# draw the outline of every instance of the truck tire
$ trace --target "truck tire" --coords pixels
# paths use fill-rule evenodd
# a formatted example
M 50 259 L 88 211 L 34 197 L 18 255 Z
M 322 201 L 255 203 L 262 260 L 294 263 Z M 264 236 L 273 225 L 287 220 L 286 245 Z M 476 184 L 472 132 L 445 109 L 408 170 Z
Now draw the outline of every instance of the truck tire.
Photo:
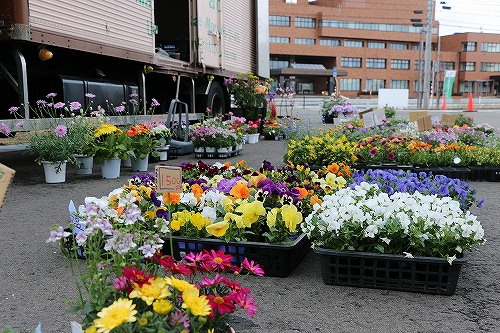
M 223 90 L 220 84 L 216 81 L 212 81 L 209 91 L 207 95 L 207 103 L 206 107 L 212 111 L 212 115 L 216 115 L 225 114 L 225 103 L 224 99 L 225 99 Z

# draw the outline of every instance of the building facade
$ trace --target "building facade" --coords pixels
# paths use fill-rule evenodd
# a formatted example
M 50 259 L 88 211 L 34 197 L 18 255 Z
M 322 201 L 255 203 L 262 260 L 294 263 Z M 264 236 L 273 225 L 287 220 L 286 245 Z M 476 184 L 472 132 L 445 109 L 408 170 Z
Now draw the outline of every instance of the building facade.
M 379 88 L 408 89 L 410 97 L 418 97 L 418 91 L 424 91 L 423 83 L 428 0 L 374 0 L 269 0 L 269 25 L 271 77 L 282 87 L 289 86 L 295 89 L 298 94 L 319 94 L 323 91 L 332 92 L 335 86 L 345 96 L 376 95 Z M 492 34 L 469 33 L 438 37 L 439 23 L 433 21 L 432 28 L 431 67 L 429 92 L 442 91 L 445 70 L 456 71 L 452 94 L 459 96 L 471 92 L 485 96 L 497 95 L 500 78 L 500 57 L 498 64 L 494 58 L 500 56 L 500 35 Z M 439 89 L 435 89 L 432 82 L 437 82 Z

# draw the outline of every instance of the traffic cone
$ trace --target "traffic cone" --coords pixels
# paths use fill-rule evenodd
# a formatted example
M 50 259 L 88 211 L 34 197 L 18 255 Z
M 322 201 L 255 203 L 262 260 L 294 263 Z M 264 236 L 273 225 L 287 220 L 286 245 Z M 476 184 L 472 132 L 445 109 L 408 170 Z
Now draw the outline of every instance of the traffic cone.
M 447 109 L 446 102 L 446 96 L 445 98 L 444 96 L 442 105 L 441 110 L 445 110 Z
M 469 96 L 469 99 L 467 108 L 466 112 L 477 112 L 474 110 L 473 101 L 472 96 L 473 98 L 472 91 Z

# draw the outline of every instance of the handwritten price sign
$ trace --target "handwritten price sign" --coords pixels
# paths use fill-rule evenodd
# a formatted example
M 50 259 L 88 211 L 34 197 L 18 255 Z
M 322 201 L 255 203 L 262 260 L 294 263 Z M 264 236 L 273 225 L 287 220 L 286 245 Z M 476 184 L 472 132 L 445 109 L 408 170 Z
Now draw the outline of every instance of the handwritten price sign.
M 179 167 L 168 166 L 160 165 L 155 166 L 155 171 L 157 182 L 157 192 L 173 192 L 178 193 L 182 192 L 182 169 Z

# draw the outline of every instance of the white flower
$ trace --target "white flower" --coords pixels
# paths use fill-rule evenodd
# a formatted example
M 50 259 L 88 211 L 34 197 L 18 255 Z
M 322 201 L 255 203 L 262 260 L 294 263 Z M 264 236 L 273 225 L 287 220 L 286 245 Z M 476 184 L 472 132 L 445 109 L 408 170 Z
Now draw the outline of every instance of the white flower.
M 459 164 L 461 161 L 460 157 L 456 156 L 453 161 L 455 164 Z
M 447 257 L 447 260 L 451 266 L 453 262 L 456 258 L 456 255 L 455 255 L 451 257 Z
M 365 228 L 365 237 L 367 237 L 374 238 L 375 236 L 378 232 L 377 226 L 373 225 L 370 225 Z
M 403 253 L 405 256 L 405 258 L 413 259 L 414 258 L 412 254 L 407 252 L 403 252 Z

